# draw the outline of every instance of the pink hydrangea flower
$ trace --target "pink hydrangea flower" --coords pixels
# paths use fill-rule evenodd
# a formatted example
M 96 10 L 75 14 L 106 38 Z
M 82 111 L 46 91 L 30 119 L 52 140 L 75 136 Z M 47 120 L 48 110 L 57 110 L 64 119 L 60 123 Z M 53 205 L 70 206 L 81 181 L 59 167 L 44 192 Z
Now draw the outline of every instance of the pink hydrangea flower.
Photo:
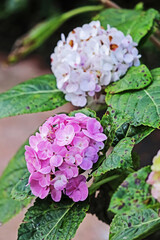
M 123 33 L 115 28 L 112 28 L 108 25 L 106 30 L 102 28 L 99 21 L 92 21 L 91 23 L 85 24 L 81 27 L 78 27 L 71 31 L 65 39 L 64 33 L 61 35 L 61 39 L 58 43 L 54 50 L 54 52 L 51 56 L 51 68 L 57 80 L 57 86 L 65 95 L 66 101 L 71 101 L 73 105 L 82 107 L 86 105 L 88 96 L 94 96 L 96 92 L 100 92 L 105 86 L 120 79 L 120 77 L 124 75 L 131 66 L 138 66 L 140 63 L 139 58 L 142 56 L 138 54 L 137 45 L 132 39 L 130 35 L 125 36 Z
M 59 168 L 61 171 L 62 172 L 63 172 L 68 179 L 70 179 L 74 177 L 78 176 L 78 167 L 74 164 L 68 164 L 64 162 Z
M 51 183 L 54 187 L 56 190 L 63 190 L 66 186 L 67 182 L 67 178 L 64 172 L 58 171 L 55 173 L 55 178 L 53 179 Z
M 87 116 L 81 113 L 76 113 L 74 117 L 67 116 L 66 114 L 62 114 L 51 117 L 39 128 L 39 132 L 29 138 L 29 142 L 30 146 L 25 146 L 26 151 L 25 153 L 25 157 L 28 169 L 31 174 L 29 178 L 29 182 L 32 193 L 36 196 L 43 199 L 49 194 L 51 194 L 52 199 L 56 202 L 60 201 L 63 193 L 75 201 L 82 201 L 86 199 L 88 195 L 88 190 L 85 177 L 79 174 L 79 170 L 83 171 L 91 169 L 93 165 L 98 159 L 98 152 L 104 148 L 104 143 L 102 142 L 108 138 L 103 133 L 103 129 L 99 121 L 93 118 Z
M 153 171 L 150 173 L 148 178 L 147 181 L 148 184 L 152 185 L 151 192 L 152 196 L 160 202 L 160 149 L 157 154 L 153 159 L 153 164 L 151 168 Z
M 81 157 L 81 152 L 76 148 L 75 147 L 71 147 L 67 153 L 66 154 L 64 159 L 66 163 L 70 164 L 74 164 L 74 162 L 77 166 L 80 165 L 83 159 L 82 155 Z
M 29 183 L 33 194 L 38 197 L 42 199 L 46 197 L 49 193 L 50 189 L 49 187 L 50 183 L 50 175 L 44 175 L 40 173 L 36 172 L 35 172 L 31 174 L 29 178 Z
M 61 129 L 58 129 L 56 132 L 57 145 L 62 146 L 69 145 L 72 141 L 75 135 L 74 127 L 72 125 L 68 125 L 63 128 Z
M 157 199 L 158 202 L 160 202 L 160 182 L 158 183 L 153 184 L 151 191 L 152 195 L 155 199 Z
M 78 177 L 70 179 L 66 187 L 66 195 L 70 197 L 74 202 L 83 201 L 87 198 L 88 194 L 88 188 L 86 184 L 86 179 L 83 175 L 79 175 Z
M 106 135 L 100 132 L 102 131 L 100 122 L 99 122 L 95 119 L 89 119 L 87 123 L 87 130 L 83 130 L 83 133 L 90 138 L 94 140 L 95 139 L 97 140 L 95 141 L 101 142 L 105 140 L 106 140 Z
M 53 153 L 52 148 L 52 144 L 50 142 L 46 141 L 42 141 L 37 145 L 38 149 L 37 156 L 38 154 L 39 159 L 44 160 L 48 159 L 48 158 L 52 157 Z

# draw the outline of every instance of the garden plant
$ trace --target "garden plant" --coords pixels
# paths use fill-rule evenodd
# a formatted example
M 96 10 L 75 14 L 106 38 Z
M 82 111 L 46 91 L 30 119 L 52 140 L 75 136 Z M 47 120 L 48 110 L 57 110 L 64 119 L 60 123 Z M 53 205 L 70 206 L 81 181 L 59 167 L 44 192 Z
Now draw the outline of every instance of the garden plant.
M 101 220 L 110 226 L 109 240 L 150 239 L 153 233 L 153 239 L 159 239 L 160 217 L 160 151 L 153 159 L 153 164 L 141 167 L 139 156 L 133 150 L 134 146 L 139 143 L 156 129 L 160 129 L 160 68 L 151 69 L 143 63 L 143 46 L 151 40 L 156 46 L 160 45 L 158 41 L 160 22 L 160 13 L 152 8 L 144 10 L 142 3 L 138 4 L 132 9 L 123 9 L 113 2 L 104 0 L 98 5 L 85 5 L 59 15 L 53 16 L 32 28 L 27 34 L 18 40 L 8 58 L 8 63 L 15 63 L 42 45 L 68 19 L 78 14 L 91 13 L 91 17 L 87 22 L 70 29 L 66 36 L 62 33 L 51 54 L 51 73 L 28 80 L 0 94 L 0 118 L 53 110 L 69 102 L 75 107 L 75 111 L 61 113 L 51 116 L 42 123 L 22 146 L 11 160 L 0 178 L 0 222 L 4 224 L 17 214 L 25 207 L 31 203 L 33 204 L 27 211 L 18 231 L 18 240 L 69 240 L 73 238 L 80 224 L 88 213 L 94 214 Z

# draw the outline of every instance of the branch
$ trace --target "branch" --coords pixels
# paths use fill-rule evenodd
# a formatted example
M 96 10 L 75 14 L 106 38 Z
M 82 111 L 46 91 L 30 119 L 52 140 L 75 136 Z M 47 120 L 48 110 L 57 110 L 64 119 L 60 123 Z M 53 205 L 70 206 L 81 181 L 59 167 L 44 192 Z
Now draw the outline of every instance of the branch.
M 158 38 L 156 38 L 153 34 L 150 38 L 150 40 L 156 47 L 160 49 L 160 42 Z
M 115 3 L 109 0 L 100 0 L 103 4 L 110 8 L 121 9 L 121 7 Z

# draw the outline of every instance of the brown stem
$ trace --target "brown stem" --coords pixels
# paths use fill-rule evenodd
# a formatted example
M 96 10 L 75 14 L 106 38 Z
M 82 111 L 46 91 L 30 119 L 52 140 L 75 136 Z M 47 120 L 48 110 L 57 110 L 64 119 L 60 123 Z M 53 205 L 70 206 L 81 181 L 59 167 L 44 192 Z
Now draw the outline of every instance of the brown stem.
M 121 9 L 121 7 L 115 3 L 109 0 L 100 0 L 103 4 L 110 8 Z
M 155 33 L 155 35 L 160 37 L 160 30 L 157 30 Z
M 158 38 L 157 38 L 153 35 L 149 37 L 151 38 L 150 39 L 152 43 L 156 46 L 158 46 L 156 47 L 160 49 L 160 42 Z

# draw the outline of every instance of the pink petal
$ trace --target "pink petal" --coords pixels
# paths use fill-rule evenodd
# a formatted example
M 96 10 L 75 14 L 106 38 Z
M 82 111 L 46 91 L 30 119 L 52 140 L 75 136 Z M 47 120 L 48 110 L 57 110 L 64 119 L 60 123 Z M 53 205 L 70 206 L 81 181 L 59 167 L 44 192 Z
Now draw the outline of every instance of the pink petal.
M 99 130 L 101 126 L 100 122 L 93 118 L 92 118 L 88 120 L 87 125 L 87 130 L 91 133 L 93 134 L 99 132 Z
M 43 188 L 41 191 L 40 196 L 39 194 L 39 198 L 44 199 L 49 193 L 50 189 L 47 187 L 48 188 Z
M 51 196 L 53 200 L 53 201 L 58 202 L 61 200 L 62 192 L 55 189 L 52 189 L 51 192 Z
M 77 191 L 74 191 L 69 197 L 75 202 L 76 202 L 80 201 L 81 197 L 81 193 L 78 189 Z
M 86 199 L 88 196 L 88 188 L 85 182 L 82 182 L 79 184 L 79 188 L 81 192 L 81 201 L 87 200 Z
M 50 163 L 51 167 L 59 167 L 63 162 L 63 157 L 59 155 L 54 155 L 54 156 L 50 158 Z

